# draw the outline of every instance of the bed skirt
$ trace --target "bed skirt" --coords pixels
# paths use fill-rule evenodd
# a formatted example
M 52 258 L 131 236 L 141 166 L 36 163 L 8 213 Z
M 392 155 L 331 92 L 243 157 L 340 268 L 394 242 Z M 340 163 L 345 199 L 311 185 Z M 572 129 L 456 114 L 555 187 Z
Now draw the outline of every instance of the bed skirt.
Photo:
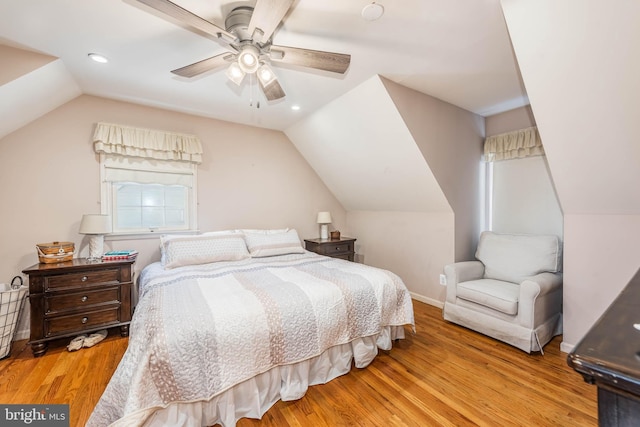
M 180 426 L 209 426 L 220 424 L 224 427 L 233 427 L 240 418 L 251 418 L 260 419 L 267 410 L 279 400 L 288 401 L 297 400 L 304 396 L 309 386 L 326 383 L 350 371 L 353 359 L 356 367 L 361 368 L 368 366 L 378 354 L 378 349 L 390 350 L 394 339 L 403 339 L 405 335 L 404 326 L 387 326 L 379 335 L 356 339 L 349 343 L 338 345 L 328 349 L 318 356 L 290 365 L 278 366 L 230 388 L 205 401 L 185 402 L 176 402 L 160 408 L 151 408 L 132 413 L 112 424 L 112 426 L 129 426 L 136 425 L 149 427 Z

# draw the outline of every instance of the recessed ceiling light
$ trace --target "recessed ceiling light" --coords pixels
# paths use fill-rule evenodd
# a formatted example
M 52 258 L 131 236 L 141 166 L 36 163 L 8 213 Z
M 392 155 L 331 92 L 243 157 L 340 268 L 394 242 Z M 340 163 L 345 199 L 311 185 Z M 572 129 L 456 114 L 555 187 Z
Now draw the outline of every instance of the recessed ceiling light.
M 380 18 L 384 13 L 384 7 L 374 2 L 365 6 L 362 10 L 361 14 L 364 19 L 368 21 L 374 21 Z
M 100 63 L 106 63 L 108 62 L 108 58 L 100 54 L 94 53 L 89 53 L 88 56 L 94 61 Z
M 296 111 L 300 110 L 301 107 L 298 105 L 292 105 L 291 108 L 292 110 Z

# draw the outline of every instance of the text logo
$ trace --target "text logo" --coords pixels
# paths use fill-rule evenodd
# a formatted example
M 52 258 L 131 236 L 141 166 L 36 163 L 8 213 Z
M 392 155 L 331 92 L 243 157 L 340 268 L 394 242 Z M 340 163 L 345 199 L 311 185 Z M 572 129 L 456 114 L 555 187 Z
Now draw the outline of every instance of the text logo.
M 0 405 L 0 425 L 5 426 L 36 426 L 59 427 L 69 427 L 69 404 L 63 404 L 43 405 L 23 404 L 18 405 Z

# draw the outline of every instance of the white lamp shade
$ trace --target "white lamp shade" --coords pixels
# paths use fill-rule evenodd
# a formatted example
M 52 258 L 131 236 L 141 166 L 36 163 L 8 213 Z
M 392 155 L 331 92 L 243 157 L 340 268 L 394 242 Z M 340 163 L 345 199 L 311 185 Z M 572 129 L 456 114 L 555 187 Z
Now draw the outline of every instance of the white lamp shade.
M 109 215 L 93 214 L 85 214 L 82 218 L 79 229 L 79 234 L 86 234 L 93 235 L 91 234 L 102 235 L 107 234 L 112 232 L 112 227 L 111 218 Z
M 231 63 L 226 72 L 227 77 L 238 86 L 241 84 L 246 74 L 240 67 L 237 62 Z
M 238 64 L 241 69 L 246 73 L 255 73 L 258 69 L 260 65 L 259 60 L 260 51 L 254 46 L 249 44 L 242 47 L 242 48 L 238 56 Z
M 317 216 L 317 223 L 320 224 L 329 224 L 333 221 L 332 220 L 330 212 L 319 212 Z
M 257 74 L 258 78 L 262 84 L 265 87 L 272 83 L 275 79 L 275 75 L 272 70 L 267 64 L 264 64 L 258 69 Z

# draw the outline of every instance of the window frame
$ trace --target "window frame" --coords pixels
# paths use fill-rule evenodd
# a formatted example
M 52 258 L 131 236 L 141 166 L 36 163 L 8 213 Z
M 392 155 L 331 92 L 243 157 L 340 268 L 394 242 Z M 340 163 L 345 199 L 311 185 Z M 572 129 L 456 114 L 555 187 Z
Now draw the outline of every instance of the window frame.
M 116 184 L 127 182 L 142 184 L 149 184 L 133 180 L 124 180 L 112 181 L 107 178 L 107 161 L 111 160 L 126 157 L 112 154 L 100 153 L 100 181 L 101 203 L 101 213 L 111 216 L 113 232 L 109 236 L 110 241 L 120 238 L 152 238 L 160 234 L 170 234 L 174 233 L 189 234 L 198 232 L 197 213 L 197 163 L 181 162 L 187 172 L 180 175 L 191 175 L 190 185 L 185 185 L 187 190 L 186 211 L 186 227 L 179 228 L 157 227 L 151 227 L 147 230 L 139 229 L 128 231 L 118 230 L 117 226 L 116 195 Z M 167 165 L 175 165 L 175 161 L 153 160 L 153 168 L 140 167 L 122 168 L 124 170 L 150 172 L 168 177 L 177 173 Z M 136 159 L 143 163 L 147 159 Z

